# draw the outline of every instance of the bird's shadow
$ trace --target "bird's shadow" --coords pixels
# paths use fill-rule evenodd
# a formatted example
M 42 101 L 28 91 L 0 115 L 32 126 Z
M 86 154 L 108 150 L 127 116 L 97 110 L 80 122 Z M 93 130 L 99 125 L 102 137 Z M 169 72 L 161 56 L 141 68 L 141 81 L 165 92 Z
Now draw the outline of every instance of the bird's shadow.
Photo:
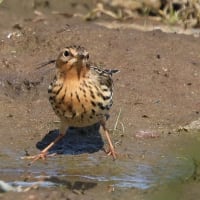
M 99 123 L 90 126 L 82 128 L 69 127 L 64 137 L 52 147 L 49 151 L 49 153 L 63 154 L 67 154 L 74 155 L 86 153 L 93 153 L 98 151 L 102 149 L 104 144 L 101 135 L 99 131 L 100 127 Z M 41 150 L 48 146 L 51 142 L 55 140 L 59 133 L 59 130 L 52 130 L 46 135 L 45 135 L 43 139 L 36 144 L 36 147 L 40 150 Z

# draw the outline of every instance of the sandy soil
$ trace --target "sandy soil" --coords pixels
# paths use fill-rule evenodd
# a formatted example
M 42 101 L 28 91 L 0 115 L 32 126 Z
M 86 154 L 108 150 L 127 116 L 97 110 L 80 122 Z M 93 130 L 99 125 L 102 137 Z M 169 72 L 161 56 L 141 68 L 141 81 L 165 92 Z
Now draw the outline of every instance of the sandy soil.
M 199 118 L 200 114 L 200 94 L 199 90 L 200 84 L 200 50 L 199 39 L 192 36 L 173 34 L 167 34 L 160 31 L 144 32 L 128 29 L 108 29 L 97 25 L 93 22 L 85 22 L 81 17 L 69 17 L 51 14 L 51 10 L 80 11 L 84 14 L 88 8 L 84 4 L 74 6 L 57 4 L 53 1 L 49 8 L 46 4 L 38 5 L 37 9 L 45 14 L 40 16 L 33 15 L 34 9 L 31 3 L 22 3 L 23 9 L 19 6 L 12 4 L 10 0 L 0 4 L 0 85 L 0 128 L 0 152 L 2 173 L 0 178 L 12 182 L 14 177 L 19 180 L 33 179 L 34 174 L 39 168 L 43 171 L 50 169 L 56 171 L 56 168 L 64 165 L 61 160 L 70 161 L 74 159 L 77 163 L 86 162 L 88 155 L 101 162 L 101 170 L 106 174 L 118 173 L 113 165 L 120 168 L 122 162 L 126 162 L 128 156 L 130 163 L 145 161 L 156 165 L 161 155 L 167 155 L 180 150 L 183 146 L 189 148 L 193 144 L 200 145 L 194 138 L 189 142 L 190 138 L 187 134 L 174 132 L 179 126 L 183 126 Z M 108 123 L 108 128 L 113 129 L 117 116 L 121 112 L 117 131 L 111 135 L 121 159 L 119 163 L 115 164 L 101 152 L 104 138 L 95 126 L 85 130 L 69 130 L 71 136 L 66 136 L 67 144 L 62 142 L 52 150 L 63 155 L 57 159 L 48 160 L 46 164 L 39 162 L 27 169 L 27 161 L 19 160 L 26 152 L 33 154 L 39 152 L 35 145 L 40 149 L 58 133 L 57 129 L 59 126 L 58 119 L 52 110 L 47 97 L 47 87 L 55 73 L 53 65 L 40 69 L 36 69 L 39 64 L 57 56 L 61 48 L 73 44 L 84 46 L 90 53 L 90 58 L 97 63 L 101 63 L 107 67 L 119 69 L 120 73 L 114 76 L 115 87 L 114 98 L 114 103 Z M 134 188 L 127 190 L 116 189 L 115 192 L 109 192 L 110 183 L 106 186 L 99 181 L 88 182 L 80 178 L 74 182 L 70 180 L 64 183 L 65 187 L 55 188 L 43 188 L 33 189 L 28 192 L 16 194 L 19 199 L 114 199 L 122 198 L 133 199 L 144 199 L 144 192 Z M 198 183 L 193 182 L 188 185 L 194 190 L 192 194 L 199 197 Z M 0 196 L 3 199 L 13 199 L 16 193 L 7 193 Z M 85 164 L 83 169 L 85 176 L 92 168 Z M 79 174 L 78 170 L 72 171 L 68 168 L 67 174 Z M 12 169 L 15 173 L 9 172 L 4 169 Z M 156 152 L 160 155 L 155 157 L 152 152 Z M 49 131 L 51 138 L 45 138 Z M 53 182 L 62 182 L 62 178 Z M 185 192 L 185 199 L 190 195 Z M 28 176 L 27 171 L 33 175 Z M 139 139 L 140 135 L 144 139 Z

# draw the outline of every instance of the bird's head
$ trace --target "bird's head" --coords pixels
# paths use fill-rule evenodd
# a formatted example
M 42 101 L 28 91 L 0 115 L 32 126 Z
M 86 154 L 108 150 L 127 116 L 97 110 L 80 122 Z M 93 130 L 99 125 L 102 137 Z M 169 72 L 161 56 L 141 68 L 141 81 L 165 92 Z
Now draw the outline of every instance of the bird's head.
M 76 46 L 71 46 L 63 49 L 59 55 L 56 61 L 56 67 L 60 73 L 68 74 L 72 72 L 77 72 L 77 74 L 80 78 L 81 71 L 86 69 L 88 65 L 89 55 L 89 54 L 84 47 Z

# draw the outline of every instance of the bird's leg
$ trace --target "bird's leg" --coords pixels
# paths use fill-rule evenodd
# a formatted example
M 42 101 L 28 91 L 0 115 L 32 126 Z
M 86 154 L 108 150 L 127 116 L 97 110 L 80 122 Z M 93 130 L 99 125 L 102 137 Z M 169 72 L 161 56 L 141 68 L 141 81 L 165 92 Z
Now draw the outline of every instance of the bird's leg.
M 27 156 L 21 158 L 23 159 L 32 159 L 32 161 L 28 164 L 30 165 L 36 161 L 40 159 L 45 160 L 47 156 L 49 149 L 52 147 L 65 136 L 66 127 L 61 123 L 61 128 L 60 126 L 59 135 L 55 138 L 56 139 L 52 142 L 46 147 L 37 155 L 31 156 Z
M 102 126 L 106 137 L 108 141 L 109 146 L 109 150 L 107 154 L 110 155 L 112 155 L 114 160 L 116 159 L 116 153 L 114 149 L 114 147 L 112 143 L 107 129 L 105 123 L 105 121 L 102 121 L 100 122 Z

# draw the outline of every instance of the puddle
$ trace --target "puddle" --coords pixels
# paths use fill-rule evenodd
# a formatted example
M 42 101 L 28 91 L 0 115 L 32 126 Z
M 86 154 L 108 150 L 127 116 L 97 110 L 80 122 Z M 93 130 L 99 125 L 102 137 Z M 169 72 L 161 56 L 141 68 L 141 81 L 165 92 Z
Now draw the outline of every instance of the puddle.
M 123 171 L 120 175 L 108 176 L 91 176 L 89 175 L 83 177 L 100 182 L 112 182 L 116 187 L 123 188 L 128 188 L 147 189 L 151 188 L 155 186 L 179 179 L 185 179 L 189 178 L 192 174 L 194 170 L 194 166 L 191 160 L 187 160 L 179 158 L 164 158 L 164 159 L 159 162 L 161 163 L 156 163 L 156 165 L 141 164 L 137 164 L 133 162 L 130 162 L 128 166 L 126 162 L 126 167 L 121 163 L 121 167 L 124 167 Z M 172 163 L 167 165 L 167 163 L 171 163 L 170 162 Z
M 169 148 L 168 152 L 163 152 L 158 149 L 152 149 L 152 152 L 147 153 L 144 158 L 138 159 L 138 157 L 118 159 L 114 162 L 106 156 L 99 156 L 100 153 L 76 155 L 77 156 L 69 155 L 60 155 L 55 157 L 49 158 L 47 162 L 38 162 L 30 167 L 26 167 L 27 162 L 23 160 L 13 160 L 7 156 L 6 159 L 11 159 L 13 162 L 8 161 L 0 164 L 1 168 L 0 175 L 2 180 L 3 180 L 15 187 L 32 187 L 37 186 L 42 188 L 61 187 L 66 187 L 71 190 L 75 186 L 73 185 L 81 184 L 81 188 L 95 187 L 99 184 L 104 185 L 107 187 L 112 185 L 115 189 L 124 190 L 128 190 L 133 188 L 144 191 L 156 188 L 168 184 L 176 183 L 181 184 L 183 181 L 188 180 L 192 177 L 195 171 L 195 167 L 194 159 L 198 159 L 197 156 L 200 149 L 199 141 L 194 137 L 190 137 L 190 141 L 187 136 L 186 138 L 182 137 L 175 141 L 180 143 L 175 145 L 176 149 Z M 18 167 L 14 166 L 18 161 Z M 10 167 L 12 162 L 13 167 Z

